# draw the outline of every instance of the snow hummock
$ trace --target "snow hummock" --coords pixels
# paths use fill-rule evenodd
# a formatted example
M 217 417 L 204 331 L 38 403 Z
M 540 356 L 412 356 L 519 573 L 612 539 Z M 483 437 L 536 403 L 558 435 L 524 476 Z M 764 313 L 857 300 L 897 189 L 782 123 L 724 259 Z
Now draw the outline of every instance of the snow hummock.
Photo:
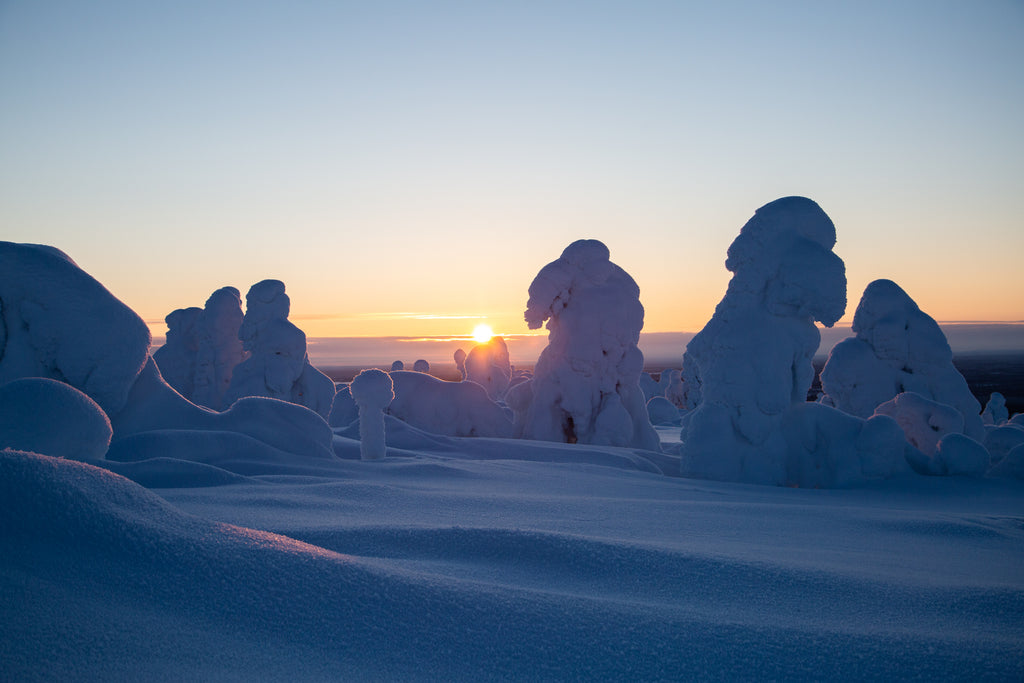
M 963 416 L 955 409 L 950 406 L 930 400 L 914 392 L 903 392 L 876 408 L 875 414 L 887 415 L 894 418 L 903 430 L 907 441 L 926 455 L 933 455 L 937 449 L 939 440 L 949 434 L 962 434 L 964 425 Z
M 843 471 L 862 472 L 858 463 L 829 463 L 841 453 L 854 458 L 853 451 L 833 448 L 829 443 L 848 434 L 850 427 L 829 431 L 839 418 L 803 408 L 814 374 L 812 359 L 821 339 L 815 321 L 830 327 L 844 314 L 846 302 L 845 266 L 832 249 L 837 239 L 833 222 L 815 202 L 801 197 L 787 197 L 767 204 L 756 211 L 729 248 L 726 266 L 734 275 L 710 322 L 689 343 L 683 358 L 684 406 L 693 409 L 685 416 L 681 439 L 682 473 L 686 476 L 755 483 L 805 485 L 804 481 L 790 477 L 806 470 L 789 462 L 791 456 L 803 460 L 804 448 L 792 452 L 793 444 L 807 442 L 798 419 L 811 419 L 815 443 L 812 452 L 829 455 L 820 462 Z M 814 482 L 844 480 L 836 471 L 814 476 Z
M 913 392 L 928 400 L 951 406 L 963 417 L 963 433 L 980 442 L 984 437 L 980 404 L 970 391 L 963 377 L 953 364 L 952 352 L 944 334 L 934 319 L 922 311 L 906 292 L 892 281 L 881 279 L 868 284 L 855 313 L 852 328 L 856 336 L 845 339 L 833 348 L 820 376 L 826 402 L 845 412 L 861 417 L 871 416 L 877 406 L 904 392 Z
M 52 456 L 86 461 L 103 459 L 111 440 L 112 432 L 110 421 L 98 404 L 83 393 L 63 382 L 39 377 L 27 377 L 0 385 L 0 447 L 35 452 Z
M 435 434 L 470 437 L 471 436 L 513 438 L 515 430 L 510 418 L 502 408 L 489 397 L 486 390 L 479 384 L 471 381 L 447 382 L 423 373 L 399 371 L 391 373 L 394 384 L 395 397 L 388 409 L 389 414 L 419 429 Z
M 544 266 L 531 283 L 525 318 L 530 329 L 537 329 L 547 321 L 548 341 L 536 364 L 531 382 L 517 385 L 521 432 L 525 438 L 576 443 L 617 445 L 659 450 L 658 437 L 650 423 L 639 382 L 644 359 L 637 345 L 645 311 L 639 299 L 640 289 L 629 274 L 609 260 L 609 249 L 598 240 L 586 239 L 569 244 L 558 259 Z

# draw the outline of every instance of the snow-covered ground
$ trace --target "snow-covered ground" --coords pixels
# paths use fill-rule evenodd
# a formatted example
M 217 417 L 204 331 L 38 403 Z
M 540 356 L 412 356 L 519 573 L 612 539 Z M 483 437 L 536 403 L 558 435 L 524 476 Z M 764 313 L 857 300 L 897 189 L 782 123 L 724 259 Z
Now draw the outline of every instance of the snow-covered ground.
M 337 460 L 228 454 L 193 462 L 156 453 L 106 466 L 149 487 L 84 463 L 7 451 L 0 454 L 0 663 L 5 680 L 547 680 L 840 679 L 1020 680 L 1024 674 L 1024 486 L 1015 480 L 912 476 L 848 490 L 810 490 L 697 481 L 665 476 L 671 457 L 623 449 L 497 439 L 428 436 L 388 417 L 389 446 L 386 460 L 360 461 L 358 440 L 336 436 Z

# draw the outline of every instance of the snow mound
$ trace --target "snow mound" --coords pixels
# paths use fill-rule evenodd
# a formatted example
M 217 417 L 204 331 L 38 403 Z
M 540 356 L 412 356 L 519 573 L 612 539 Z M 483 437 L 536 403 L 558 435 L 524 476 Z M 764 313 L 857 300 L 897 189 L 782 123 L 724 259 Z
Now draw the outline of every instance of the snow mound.
M 1009 424 L 1005 424 L 1000 426 L 987 429 L 983 444 L 988 450 L 993 461 L 997 462 L 1007 455 L 1014 448 L 1024 443 L 1024 428 Z
M 659 441 L 647 415 L 644 394 L 639 385 L 644 359 L 637 345 L 643 325 L 644 309 L 639 299 L 640 289 L 624 270 L 609 260 L 609 249 L 598 240 L 579 240 L 567 246 L 559 258 L 543 267 L 530 285 L 525 319 L 530 329 L 538 329 L 546 320 L 549 332 L 548 343 L 537 361 L 529 389 L 518 393 L 522 422 L 517 426 L 525 438 L 554 441 L 660 449 Z
M 930 400 L 919 394 L 912 392 L 903 392 L 876 408 L 875 414 L 887 415 L 893 417 L 903 430 L 909 443 L 929 456 L 935 453 L 940 439 L 949 434 L 962 434 L 964 423 L 962 415 L 953 407 Z
M 782 429 L 788 448 L 785 463 L 787 483 L 806 488 L 839 488 L 860 485 L 872 480 L 885 479 L 910 474 L 906 458 L 907 445 L 899 425 L 886 415 L 862 420 L 820 404 L 806 402 L 790 408 L 784 415 Z
M 111 440 L 112 430 L 108 417 L 99 406 L 85 394 L 62 382 L 44 378 L 24 378 L 0 385 L 0 448 L 8 448 L 85 461 L 103 459 Z
M 962 434 L 952 433 L 941 438 L 937 444 L 932 473 L 943 475 L 978 476 L 984 476 L 989 467 L 990 461 L 989 453 L 981 444 Z
M 91 398 L 110 416 L 122 409 L 135 379 L 149 357 L 150 335 L 145 322 L 62 252 L 49 246 L 0 242 L 0 384 L 24 377 L 45 377 L 66 382 Z
M 1024 480 L 1024 443 L 1013 448 L 990 470 L 989 475 L 995 477 L 1001 477 L 1020 480 Z
M 913 392 L 929 400 L 953 407 L 962 415 L 964 434 L 980 442 L 984 435 L 980 404 L 970 391 L 963 377 L 953 364 L 951 349 L 942 330 L 900 287 L 890 280 L 876 280 L 867 286 L 855 313 L 852 328 L 856 336 L 844 340 L 833 348 L 821 374 L 822 387 L 828 402 L 843 411 L 861 417 L 871 416 L 877 406 L 904 392 Z
M 352 423 L 358 419 L 358 408 L 355 401 L 352 397 L 350 387 L 346 385 L 338 390 L 335 396 L 328 422 L 331 427 L 344 427 Z
M 646 403 L 651 425 L 679 425 L 680 419 L 680 413 L 673 403 L 663 396 L 654 396 Z
M 482 386 L 474 382 L 447 382 L 423 373 L 400 371 L 391 373 L 395 396 L 388 409 L 389 414 L 422 430 L 436 434 L 452 436 L 484 436 L 510 438 L 514 435 L 514 426 L 503 409 L 492 400 Z

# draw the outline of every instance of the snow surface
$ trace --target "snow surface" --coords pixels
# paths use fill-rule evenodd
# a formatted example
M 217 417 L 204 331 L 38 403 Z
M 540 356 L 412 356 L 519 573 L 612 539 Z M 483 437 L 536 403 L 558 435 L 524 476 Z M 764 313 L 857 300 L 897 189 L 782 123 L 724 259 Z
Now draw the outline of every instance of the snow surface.
M 211 456 L 206 465 L 181 459 L 183 452 L 108 467 L 149 483 L 153 490 L 91 465 L 12 451 L 0 452 L 0 664 L 8 680 L 548 680 L 839 679 L 1020 680 L 1024 673 L 1024 489 L 1009 480 L 915 477 L 877 483 L 855 490 L 788 489 L 668 478 L 626 449 L 491 439 L 434 439 L 412 432 L 384 461 L 312 460 L 281 456 Z

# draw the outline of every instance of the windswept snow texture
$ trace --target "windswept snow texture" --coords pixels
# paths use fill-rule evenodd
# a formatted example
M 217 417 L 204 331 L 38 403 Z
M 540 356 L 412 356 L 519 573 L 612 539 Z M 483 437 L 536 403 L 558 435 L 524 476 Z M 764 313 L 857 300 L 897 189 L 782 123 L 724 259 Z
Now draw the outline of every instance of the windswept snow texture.
M 686 476 L 755 483 L 805 485 L 804 481 L 791 479 L 791 473 L 806 471 L 790 462 L 791 456 L 802 460 L 806 449 L 790 450 L 795 440 L 787 430 L 804 430 L 793 422 L 799 415 L 813 420 L 813 432 L 820 443 L 812 452 L 838 454 L 828 441 L 845 437 L 847 429 L 833 433 L 823 426 L 837 421 L 818 413 L 787 414 L 804 403 L 815 374 L 811 361 L 821 339 L 815 321 L 831 326 L 844 314 L 846 302 L 845 266 L 832 249 L 837 239 L 833 222 L 815 202 L 801 197 L 787 197 L 767 204 L 756 211 L 729 248 L 726 267 L 734 273 L 726 293 L 708 324 L 689 343 L 684 357 L 682 403 L 694 409 L 684 418 L 682 434 L 682 473 Z M 861 472 L 859 463 L 842 463 L 839 471 Z M 826 479 L 844 480 L 833 471 Z
M 336 389 L 332 380 L 309 363 L 306 346 L 306 335 L 287 319 L 290 308 L 290 301 L 283 283 L 277 280 L 265 280 L 252 286 L 246 296 L 246 311 L 238 334 L 249 357 L 236 367 L 225 400 L 226 406 L 245 396 L 261 396 L 279 399 L 307 407 L 328 420 Z
M 8 680 L 721 680 L 1020 680 L 1024 675 L 1024 490 L 1014 481 L 924 477 L 879 483 L 856 491 L 794 490 L 675 479 L 610 460 L 600 466 L 573 459 L 582 445 L 475 439 L 433 445 L 418 436 L 419 448 L 377 461 L 242 457 L 217 463 L 235 472 L 229 485 L 208 486 L 213 468 L 173 471 L 166 460 L 148 463 L 154 492 L 91 465 L 13 451 L 0 452 L 0 665 Z M 484 447 L 500 458 L 504 444 L 547 459 L 486 459 Z
M 528 390 L 517 386 L 521 434 L 528 439 L 660 449 L 659 439 L 649 421 L 644 394 L 639 385 L 644 359 L 637 345 L 645 311 L 639 299 L 640 289 L 630 275 L 609 260 L 609 249 L 598 240 L 579 240 L 569 245 L 558 259 L 543 267 L 530 285 L 525 319 L 530 329 L 537 329 L 547 321 L 548 343 L 537 361 Z
M 860 417 L 870 416 L 877 406 L 904 392 L 913 392 L 931 401 L 951 406 L 963 416 L 963 434 L 982 442 L 984 433 L 980 404 L 970 391 L 964 378 L 953 364 L 951 349 L 941 328 L 893 281 L 881 279 L 868 284 L 855 313 L 852 328 L 856 336 L 844 340 L 833 348 L 821 374 L 825 400 L 841 410 Z

